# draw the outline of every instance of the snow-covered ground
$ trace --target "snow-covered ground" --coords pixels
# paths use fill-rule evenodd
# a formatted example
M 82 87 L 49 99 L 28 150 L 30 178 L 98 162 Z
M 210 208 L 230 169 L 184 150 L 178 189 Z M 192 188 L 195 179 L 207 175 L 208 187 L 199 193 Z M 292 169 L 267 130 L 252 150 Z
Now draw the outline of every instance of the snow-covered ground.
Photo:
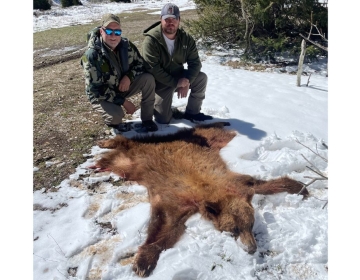
M 239 134 L 221 151 L 221 155 L 233 171 L 268 179 L 286 175 L 304 182 L 310 182 L 304 177 L 317 175 L 306 168 L 306 158 L 327 175 L 327 163 L 304 146 L 300 145 L 298 141 L 327 158 L 329 152 L 321 145 L 328 142 L 327 120 L 328 82 L 326 77 L 320 75 L 312 76 L 310 86 L 295 87 L 296 76 L 273 73 L 259 73 L 219 66 L 219 57 L 204 57 L 202 70 L 209 75 L 207 95 L 203 105 L 203 112 L 213 115 L 216 121 L 225 120 L 231 123 L 230 129 L 235 129 Z M 139 279 L 131 270 L 131 258 L 145 239 L 150 208 L 147 201 L 146 188 L 135 183 L 118 186 L 109 179 L 119 179 L 112 174 L 92 175 L 87 169 L 104 150 L 94 146 L 75 173 L 57 187 L 57 192 L 38 191 L 34 193 L 34 203 L 39 209 L 34 212 L 34 279 L 53 279 L 68 275 L 70 268 L 76 268 L 77 279 Z M 258 251 L 253 255 L 247 254 L 235 240 L 226 233 L 219 233 L 212 224 L 195 215 L 188 220 L 186 232 L 176 246 L 162 253 L 157 266 L 150 279 L 257 279 L 328 279 L 328 210 L 325 205 L 328 198 L 327 181 L 317 181 L 308 188 L 312 196 L 304 202 L 301 196 L 282 194 L 270 196 L 255 195 L 253 205 L 256 210 L 256 221 L 253 229 L 258 243 Z M 175 132 L 178 128 L 192 126 L 189 121 L 177 120 L 167 125 L 160 125 L 159 134 Z M 183 108 L 187 100 L 174 98 L 174 105 Z M 129 137 L 137 133 L 132 131 L 124 134 Z M 139 121 L 139 112 L 135 112 L 135 121 Z
M 62 9 L 60 5 L 53 5 L 51 9 L 43 12 L 38 12 L 33 17 L 33 32 L 37 32 L 53 28 L 60 28 L 66 26 L 84 24 L 99 20 L 104 13 L 111 13 L 119 14 L 122 12 L 136 9 L 139 10 L 148 10 L 150 14 L 160 14 L 161 8 L 167 3 L 172 1 L 164 0 L 137 0 L 130 3 L 114 2 L 110 2 L 103 4 L 93 4 L 85 0 L 81 6 L 74 6 Z M 193 1 L 183 0 L 178 1 L 174 1 L 181 11 L 189 9 L 194 9 L 195 5 Z

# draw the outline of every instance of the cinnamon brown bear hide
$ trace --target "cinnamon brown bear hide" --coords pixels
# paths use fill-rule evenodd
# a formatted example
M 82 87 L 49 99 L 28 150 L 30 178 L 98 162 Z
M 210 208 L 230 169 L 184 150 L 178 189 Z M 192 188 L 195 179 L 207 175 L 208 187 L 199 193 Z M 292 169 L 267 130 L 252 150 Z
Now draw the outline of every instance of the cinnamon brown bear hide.
M 198 212 L 205 218 L 212 221 L 216 229 L 229 232 L 236 238 L 240 238 L 246 249 L 251 254 L 255 252 L 257 247 L 252 231 L 254 220 L 254 210 L 251 203 L 254 193 L 263 194 L 272 194 L 280 192 L 298 193 L 302 188 L 301 183 L 286 177 L 268 181 L 256 179 L 252 176 L 235 173 L 229 170 L 218 151 L 232 140 L 236 133 L 222 127 L 228 123 L 217 123 L 181 130 L 174 134 L 160 136 L 154 135 L 129 139 L 119 135 L 112 139 L 102 141 L 98 143 L 100 147 L 114 149 L 106 153 L 95 165 L 100 170 L 110 170 L 127 180 L 136 181 L 147 188 L 151 207 L 151 214 L 146 241 L 139 249 L 133 265 L 134 272 L 140 276 L 147 277 L 155 267 L 161 252 L 166 249 L 173 247 L 185 230 L 185 222 L 190 216 Z M 302 193 L 307 196 L 307 190 Z

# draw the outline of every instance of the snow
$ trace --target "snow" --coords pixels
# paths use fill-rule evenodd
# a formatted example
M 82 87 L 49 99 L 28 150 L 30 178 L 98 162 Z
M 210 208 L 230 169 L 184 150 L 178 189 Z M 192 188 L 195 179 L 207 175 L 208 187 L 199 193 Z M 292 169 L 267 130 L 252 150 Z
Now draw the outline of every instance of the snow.
M 221 155 L 233 171 L 268 179 L 286 175 L 304 182 L 311 181 L 303 177 L 313 175 L 306 167 L 308 163 L 303 156 L 327 175 L 327 163 L 297 141 L 328 158 L 328 152 L 320 143 L 328 143 L 327 119 L 328 78 L 319 74 L 312 76 L 310 86 L 295 87 L 296 76 L 286 74 L 253 72 L 221 66 L 215 57 L 202 56 L 204 60 L 202 70 L 210 76 L 202 111 L 215 117 L 215 121 L 228 121 L 239 134 L 221 151 Z M 136 253 L 137 248 L 145 241 L 150 208 L 146 198 L 146 188 L 135 183 L 119 186 L 111 183 L 111 176 L 115 181 L 120 178 L 111 174 L 98 176 L 90 174 L 86 167 L 93 164 L 96 156 L 107 150 L 94 147 L 86 160 L 68 180 L 64 180 L 55 192 L 38 191 L 34 193 L 34 203 L 50 210 L 34 210 L 34 278 L 39 279 L 59 279 L 68 273 L 69 268 L 77 267 L 77 279 L 139 279 L 131 270 L 131 264 L 122 264 L 128 257 Z M 323 279 L 328 279 L 328 211 L 325 205 L 328 196 L 327 181 L 316 181 L 309 189 L 311 196 L 308 200 L 303 201 L 301 196 L 285 194 L 269 196 L 255 195 L 253 205 L 256 210 L 256 220 L 253 230 L 256 236 L 258 249 L 254 255 L 249 255 L 243 250 L 239 241 L 235 241 L 228 233 L 216 231 L 211 223 L 202 219 L 198 213 L 187 221 L 185 234 L 174 247 L 163 252 L 154 271 L 148 279 L 255 279 Z M 161 125 L 158 134 L 172 133 L 181 127 L 191 127 L 191 122 L 175 119 L 170 125 Z M 186 104 L 186 100 L 174 98 L 173 104 L 182 110 Z M 116 233 L 98 226 L 109 222 Z M 123 134 L 130 137 L 137 133 L 132 131 Z M 138 112 L 134 114 L 135 122 L 140 121 Z
M 220 66 L 221 56 L 207 56 L 201 51 L 204 72 L 210 77 L 202 112 L 213 114 L 216 120 L 227 120 L 239 134 L 220 153 L 232 170 L 266 179 L 286 175 L 307 183 L 314 174 L 307 169 L 304 156 L 326 174 L 331 173 L 330 185 L 325 181 L 317 181 L 309 187 L 311 197 L 305 201 L 296 195 L 280 194 L 266 197 L 255 194 L 253 201 L 256 219 L 253 231 L 256 235 L 258 250 L 254 255 L 249 255 L 226 233 L 217 232 L 211 223 L 194 214 L 187 222 L 187 230 L 175 247 L 162 252 L 156 268 L 148 279 L 227 279 L 357 279 L 357 215 L 357 184 L 353 182 L 358 171 L 356 161 L 358 157 L 357 138 L 358 103 L 354 100 L 357 77 L 351 66 L 344 65 L 344 59 L 352 60 L 347 54 L 356 53 L 355 44 L 349 44 L 342 56 L 330 55 L 329 72 L 332 78 L 329 83 L 321 70 L 311 76 L 309 86 L 305 86 L 308 77 L 302 77 L 302 87 L 295 87 L 296 77 L 288 74 L 255 72 Z M 3 131 L 7 133 L 14 131 L 17 135 L 3 137 L 6 159 L 2 165 L 4 198 L 2 205 L 3 221 L 2 234 L 5 262 L 3 273 L 8 278 L 27 279 L 32 272 L 34 279 L 137 279 L 126 261 L 145 240 L 150 207 L 147 201 L 146 188 L 135 183 L 129 183 L 115 186 L 119 177 L 113 174 L 95 177 L 86 170 L 104 150 L 95 146 L 84 158 L 84 163 L 56 188 L 57 192 L 30 191 L 31 174 L 38 168 L 32 165 L 31 146 L 23 145 L 32 141 L 31 119 L 19 131 L 17 124 L 24 124 L 23 114 L 13 121 L 4 123 Z M 121 4 L 116 4 L 96 5 L 90 9 L 67 8 L 66 12 L 44 16 L 41 21 L 33 19 L 33 32 L 75 23 L 79 24 L 98 19 L 102 13 L 128 11 L 141 4 Z M 332 50 L 345 50 L 341 38 L 350 38 L 350 29 L 346 30 L 340 25 L 332 25 Z M 170 126 L 162 126 L 158 133 L 171 133 L 182 127 L 189 127 L 191 123 L 175 120 Z M 296 141 L 300 142 L 328 158 L 328 152 L 321 144 L 330 142 L 330 166 Z M 143 8 L 159 9 L 166 1 L 151 1 L 143 4 Z M 329 17 L 337 18 L 340 7 L 334 1 Z M 18 73 L 18 64 L 11 64 L 11 55 L 8 62 L 8 73 Z M 194 2 L 174 1 L 182 10 Z M 19 84 L 19 75 L 10 75 L 9 84 Z M 8 105 L 2 116 L 6 121 L 13 112 Z M 24 50 L 24 44 L 13 44 L 18 54 Z M 174 103 L 181 107 L 187 101 L 174 98 Z M 26 90 L 32 86 L 31 74 L 24 78 L 28 83 Z M 26 111 L 32 115 L 31 106 L 19 105 Z M 324 207 L 329 195 L 328 186 L 333 201 Z M 5 27 L 13 16 L 3 17 Z M 76 277 L 68 276 L 77 266 Z M 27 40 L 27 49 L 31 51 L 31 40 Z M 28 66 L 33 65 L 28 54 Z M 30 104 L 30 99 L 20 104 Z M 139 111 L 134 116 L 138 122 Z M 23 26 L 23 21 L 19 21 L 19 28 Z M 130 138 L 134 132 L 127 132 Z
M 170 1 L 158 0 L 148 1 L 150 0 L 137 0 L 130 3 L 114 2 L 110 2 L 102 4 L 101 3 L 93 4 L 87 1 L 82 1 L 83 5 L 79 6 L 74 6 L 66 8 L 63 8 L 59 5 L 52 6 L 51 10 L 39 13 L 39 16 L 33 16 L 33 32 L 37 32 L 53 28 L 60 28 L 66 26 L 84 24 L 99 21 L 102 15 L 108 13 L 120 14 L 121 12 L 137 9 L 138 11 L 143 10 L 148 10 L 150 14 L 160 14 L 161 8 Z M 188 9 L 194 9 L 195 5 L 193 1 L 183 0 L 173 1 L 179 8 L 181 12 Z M 56 2 L 60 3 L 60 1 L 54 1 Z

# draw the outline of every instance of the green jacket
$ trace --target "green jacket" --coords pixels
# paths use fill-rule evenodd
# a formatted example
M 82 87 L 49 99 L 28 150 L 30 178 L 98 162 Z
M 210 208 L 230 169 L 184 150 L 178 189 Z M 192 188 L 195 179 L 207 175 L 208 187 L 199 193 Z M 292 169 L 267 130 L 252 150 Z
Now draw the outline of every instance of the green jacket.
M 161 22 L 159 21 L 145 30 L 143 35 L 145 36 L 142 47 L 142 55 L 146 63 L 145 64 L 146 70 L 153 75 L 157 82 L 176 88 L 179 79 L 184 77 L 190 80 L 190 84 L 194 81 L 199 73 L 202 66 L 194 39 L 180 27 L 178 30 L 176 36 L 174 47 L 174 51 L 171 57 L 168 51 L 166 43 L 163 37 L 161 27 Z M 187 70 L 184 70 L 184 64 L 187 63 Z
M 117 48 L 118 53 L 117 55 L 106 46 L 100 35 L 99 26 L 90 31 L 88 35 L 88 47 L 81 59 L 81 64 L 85 73 L 85 91 L 91 103 L 96 103 L 100 101 L 106 101 L 121 105 L 125 102 L 124 93 L 120 92 L 118 88 L 121 78 L 125 75 L 127 75 L 132 83 L 135 77 L 142 74 L 145 70 L 143 63 L 143 60 L 136 46 L 126 38 L 122 38 Z

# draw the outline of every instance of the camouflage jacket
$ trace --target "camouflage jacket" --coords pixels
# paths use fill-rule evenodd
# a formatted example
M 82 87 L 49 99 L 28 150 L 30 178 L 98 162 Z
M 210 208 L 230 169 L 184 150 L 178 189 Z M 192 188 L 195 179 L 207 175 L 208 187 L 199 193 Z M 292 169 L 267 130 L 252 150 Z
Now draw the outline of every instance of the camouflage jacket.
M 143 59 L 135 45 L 127 39 L 122 37 L 121 41 L 117 47 L 118 57 L 104 44 L 100 35 L 99 26 L 90 31 L 88 35 L 88 47 L 81 59 L 81 66 L 83 67 L 85 74 L 85 91 L 91 103 L 96 103 L 100 101 L 106 101 L 121 105 L 125 102 L 124 93 L 120 92 L 118 88 L 120 80 L 124 75 L 128 76 L 132 84 L 135 77 L 142 74 L 145 69 L 143 65 Z

